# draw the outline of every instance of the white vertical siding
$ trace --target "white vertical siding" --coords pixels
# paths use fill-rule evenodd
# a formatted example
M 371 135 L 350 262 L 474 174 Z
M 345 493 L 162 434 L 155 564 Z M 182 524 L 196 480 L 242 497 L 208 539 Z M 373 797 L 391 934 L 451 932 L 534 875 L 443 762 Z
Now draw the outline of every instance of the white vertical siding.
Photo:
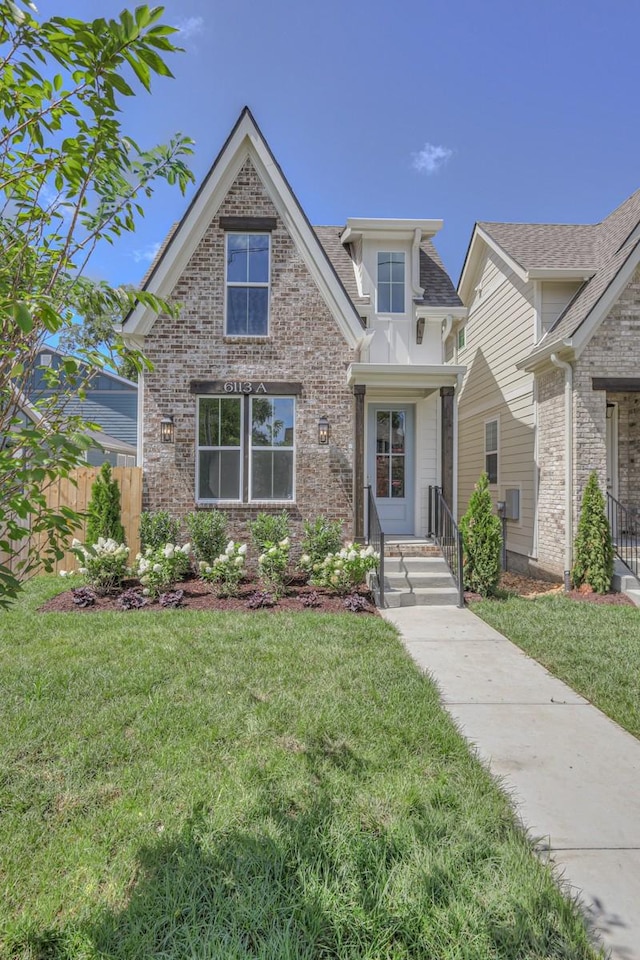
M 541 325 L 542 333 L 546 332 L 555 322 L 571 300 L 581 285 L 579 282 L 553 281 L 546 281 L 541 284 Z

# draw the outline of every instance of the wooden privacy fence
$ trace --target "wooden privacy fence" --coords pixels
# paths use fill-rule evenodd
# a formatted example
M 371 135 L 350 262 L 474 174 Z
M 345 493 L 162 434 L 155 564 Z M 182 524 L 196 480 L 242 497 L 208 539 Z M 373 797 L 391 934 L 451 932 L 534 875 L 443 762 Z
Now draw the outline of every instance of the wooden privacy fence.
M 121 495 L 121 518 L 127 544 L 130 548 L 130 557 L 133 558 L 140 549 L 139 527 L 142 498 L 142 467 L 112 467 L 112 476 L 119 484 Z M 72 471 L 69 478 L 60 478 L 47 486 L 44 490 L 48 506 L 55 509 L 66 505 L 79 513 L 85 513 L 91 497 L 93 483 L 99 473 L 99 468 L 87 467 Z M 54 572 L 76 569 L 79 564 L 74 554 L 67 548 L 63 557 L 55 563 Z M 73 535 L 84 544 L 86 529 L 86 518 Z M 37 549 L 39 538 L 43 544 L 47 541 L 44 536 L 34 535 L 32 542 Z

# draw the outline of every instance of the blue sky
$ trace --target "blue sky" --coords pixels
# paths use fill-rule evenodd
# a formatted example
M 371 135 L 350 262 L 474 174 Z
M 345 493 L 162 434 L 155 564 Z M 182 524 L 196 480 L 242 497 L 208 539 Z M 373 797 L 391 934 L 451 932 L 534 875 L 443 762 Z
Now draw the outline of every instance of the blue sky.
M 164 20 L 182 28 L 180 43 L 187 52 L 169 58 L 176 80 L 156 80 L 151 97 L 146 92 L 124 103 L 124 129 L 147 147 L 166 140 L 178 130 L 197 141 L 192 166 L 198 182 L 203 178 L 244 105 L 248 104 L 312 223 L 342 225 L 348 216 L 443 218 L 445 227 L 435 242 L 456 283 L 475 220 L 590 222 L 600 220 L 640 185 L 639 57 L 640 4 L 635 0 L 448 0 L 365 0 L 309 2 L 302 0 L 251 0 L 247 3 L 220 3 L 216 0 L 168 0 Z M 147 213 L 135 236 L 124 236 L 116 246 L 98 250 L 90 271 L 115 283 L 139 281 L 154 250 L 189 202 L 175 190 L 161 187 L 145 205 Z M 39 15 L 108 16 L 119 12 L 124 3 L 40 0 Z

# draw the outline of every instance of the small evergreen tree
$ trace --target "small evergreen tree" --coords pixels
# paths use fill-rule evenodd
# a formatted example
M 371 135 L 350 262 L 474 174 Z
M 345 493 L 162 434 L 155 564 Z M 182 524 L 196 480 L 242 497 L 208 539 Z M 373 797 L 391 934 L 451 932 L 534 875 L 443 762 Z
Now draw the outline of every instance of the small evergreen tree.
M 467 510 L 460 523 L 463 540 L 464 554 L 464 588 L 486 597 L 494 592 L 500 578 L 500 559 L 502 540 L 500 519 L 493 513 L 493 505 L 488 486 L 488 476 L 484 472 L 479 479 L 471 496 Z
M 121 521 L 121 501 L 119 485 L 116 480 L 112 479 L 110 463 L 104 462 L 99 474 L 93 484 L 92 489 L 91 499 L 88 505 L 88 518 L 86 542 L 94 545 L 101 536 L 106 539 L 111 538 L 118 543 L 125 543 L 124 531 Z
M 598 483 L 597 475 L 594 470 L 590 475 L 583 494 L 580 517 L 575 545 L 575 559 L 572 574 L 572 580 L 575 588 L 587 583 L 596 593 L 607 593 L 610 589 L 613 572 L 613 548 L 610 528 L 606 513 L 605 500 Z

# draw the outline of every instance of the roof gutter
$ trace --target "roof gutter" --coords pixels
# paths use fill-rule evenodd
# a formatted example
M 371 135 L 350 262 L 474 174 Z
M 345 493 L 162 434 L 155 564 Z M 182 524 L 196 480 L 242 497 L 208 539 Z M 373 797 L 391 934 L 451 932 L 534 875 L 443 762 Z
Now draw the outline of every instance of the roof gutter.
M 561 359 L 554 353 L 549 358 L 552 364 L 559 369 L 564 371 L 565 379 L 565 499 L 565 539 L 564 562 L 564 583 L 566 592 L 570 589 L 571 572 L 573 555 L 573 368 L 571 364 Z

